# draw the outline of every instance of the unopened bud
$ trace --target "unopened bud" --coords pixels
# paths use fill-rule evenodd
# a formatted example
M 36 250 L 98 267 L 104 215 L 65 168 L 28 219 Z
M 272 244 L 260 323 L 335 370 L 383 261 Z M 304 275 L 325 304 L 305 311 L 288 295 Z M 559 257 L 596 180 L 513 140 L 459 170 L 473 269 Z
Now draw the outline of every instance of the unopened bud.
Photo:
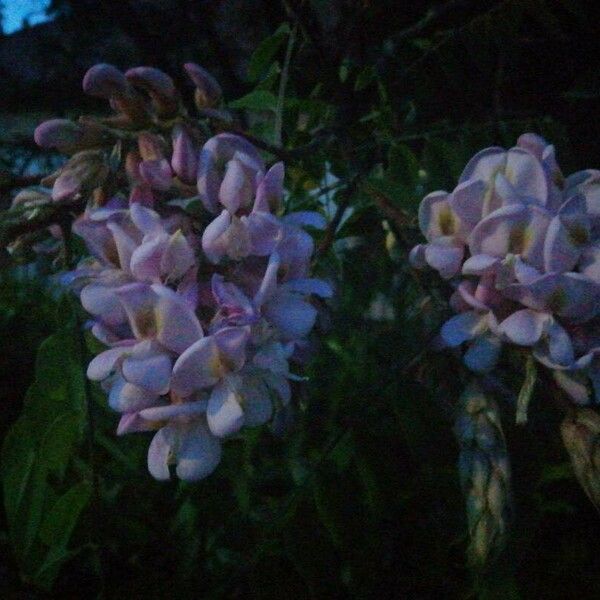
M 130 69 L 124 75 L 130 83 L 146 92 L 151 98 L 153 107 L 157 114 L 162 117 L 172 116 L 177 112 L 179 105 L 179 101 L 178 94 L 172 79 L 167 74 L 160 70 L 155 68 L 142 66 Z
M 65 119 L 53 119 L 41 123 L 36 129 L 34 133 L 34 140 L 40 147 L 47 148 L 56 148 L 59 152 L 70 154 L 82 150 L 107 144 L 111 141 L 111 137 L 104 132 L 100 126 L 92 123 L 78 123 Z
M 213 107 L 219 103 L 222 95 L 222 91 L 220 86 L 214 77 L 210 73 L 200 66 L 194 63 L 185 63 L 184 68 L 196 87 L 195 96 L 196 105 L 201 109 Z
M 191 184 L 196 183 L 198 166 L 198 151 L 189 132 L 185 126 L 181 125 L 176 125 L 173 130 L 173 149 L 171 165 L 176 175 L 185 183 Z
M 83 88 L 84 92 L 90 95 L 102 98 L 109 99 L 113 96 L 122 95 L 127 95 L 130 91 L 130 86 L 124 74 L 118 69 L 112 65 L 104 63 L 100 63 L 90 68 L 86 73 L 83 80 Z
M 52 199 L 55 201 L 62 201 L 72 199 L 86 193 L 90 193 L 96 188 L 101 186 L 105 181 L 109 173 L 109 168 L 105 159 L 104 153 L 97 151 L 83 151 L 76 154 L 61 168 L 55 181 L 52 192 Z
M 131 123 L 142 124 L 148 121 L 148 113 L 143 98 L 139 96 L 121 71 L 112 65 L 101 63 L 90 68 L 84 77 L 83 84 L 84 93 L 109 100 L 111 106 L 116 112 L 123 113 Z
M 584 408 L 574 408 L 565 418 L 561 425 L 561 433 L 564 445 L 570 456 L 574 471 L 582 487 L 596 508 L 600 509 L 600 415 L 592 409 Z
M 158 160 L 164 158 L 164 143 L 161 137 L 154 134 L 143 132 L 138 137 L 138 147 L 140 156 L 143 161 L 154 160 Z
M 510 511 L 510 470 L 507 452 L 498 409 L 494 400 L 486 395 L 477 384 L 471 383 L 461 397 L 455 428 L 455 433 L 460 444 L 459 473 L 466 500 L 467 518 L 470 537 L 469 556 L 471 563 L 476 567 L 481 568 L 503 548 Z

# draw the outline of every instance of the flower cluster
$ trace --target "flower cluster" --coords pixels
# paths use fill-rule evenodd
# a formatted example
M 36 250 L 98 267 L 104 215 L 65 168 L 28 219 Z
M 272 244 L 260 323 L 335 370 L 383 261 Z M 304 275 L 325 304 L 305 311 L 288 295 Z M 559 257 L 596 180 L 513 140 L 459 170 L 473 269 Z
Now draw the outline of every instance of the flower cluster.
M 557 380 L 577 403 L 588 402 L 590 395 L 587 382 L 590 378 L 597 398 L 600 402 L 600 171 L 586 170 L 564 177 L 556 160 L 554 147 L 538 135 L 527 133 L 518 138 L 517 146 L 507 150 L 497 147 L 484 149 L 469 160 L 453 192 L 435 191 L 422 200 L 419 211 L 419 225 L 428 242 L 412 249 L 410 260 L 414 267 L 431 267 L 451 283 L 455 290 L 449 304 L 457 314 L 444 324 L 441 331 L 442 343 L 448 347 L 467 346 L 463 362 L 475 372 L 487 372 L 496 366 L 503 341 L 529 349 L 537 360 L 554 371 Z
M 91 67 L 83 80 L 84 91 L 109 100 L 116 114 L 100 122 L 84 118 L 77 123 L 56 119 L 39 125 L 35 137 L 38 144 L 71 154 L 71 158 L 47 183 L 52 185 L 51 201 L 73 205 L 83 199 L 85 207 L 73 224 L 73 232 L 82 239 L 90 253 L 67 278 L 92 317 L 91 331 L 107 348 L 90 362 L 87 377 L 102 384 L 111 407 L 122 414 L 117 433 L 155 430 L 148 454 L 148 471 L 159 480 L 169 479 L 172 464 L 181 480 L 196 480 L 212 473 L 221 458 L 221 440 L 247 426 L 263 425 L 290 402 L 290 361 L 306 357 L 308 337 L 317 315 L 312 296 L 329 297 L 333 291 L 326 282 L 309 277 L 314 244 L 305 227 L 323 228 L 325 219 L 317 212 L 296 212 L 281 217 L 284 173 L 282 162 L 267 169 L 261 155 L 244 137 L 222 132 L 206 140 L 185 109 L 170 77 L 154 68 L 140 67 L 122 73 L 111 65 Z M 198 108 L 219 115 L 220 86 L 200 67 L 189 63 L 185 68 L 196 87 L 195 98 Z M 194 218 L 181 208 L 196 199 L 204 205 L 203 216 Z M 119 151 L 108 152 L 103 148 L 116 142 Z

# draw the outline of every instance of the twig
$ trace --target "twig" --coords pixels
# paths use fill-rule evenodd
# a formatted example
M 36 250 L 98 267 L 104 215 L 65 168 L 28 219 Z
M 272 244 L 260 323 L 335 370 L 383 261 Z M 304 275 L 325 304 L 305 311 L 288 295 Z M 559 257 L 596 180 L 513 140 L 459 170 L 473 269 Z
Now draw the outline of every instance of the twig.
M 373 200 L 376 205 L 387 218 L 395 224 L 399 231 L 411 224 L 410 216 L 403 210 L 395 206 L 389 197 L 368 183 L 364 183 L 362 188 Z
M 340 223 L 350 203 L 351 198 L 357 188 L 359 180 L 358 176 L 349 182 L 348 186 L 344 189 L 338 202 L 336 211 L 332 219 L 328 225 L 325 234 L 318 247 L 316 253 L 316 259 L 326 254 L 332 245 L 335 238 L 335 234 Z
M 0 226 L 0 243 L 5 246 L 12 241 L 21 235 L 37 231 L 53 224 L 70 224 L 73 218 L 73 213 L 80 211 L 83 207 L 83 202 L 79 202 L 66 205 L 50 206 L 36 209 L 34 208 L 28 209 L 32 211 L 39 210 L 39 216 L 29 219 L 12 223 L 5 223 Z M 16 216 L 11 209 L 3 213 L 0 218 L 10 219 Z
M 298 27 L 296 24 L 292 29 L 289 36 L 281 75 L 279 83 L 277 102 L 275 114 L 274 133 L 274 144 L 281 147 L 282 139 L 283 116 L 285 92 L 288 79 L 292 53 Z

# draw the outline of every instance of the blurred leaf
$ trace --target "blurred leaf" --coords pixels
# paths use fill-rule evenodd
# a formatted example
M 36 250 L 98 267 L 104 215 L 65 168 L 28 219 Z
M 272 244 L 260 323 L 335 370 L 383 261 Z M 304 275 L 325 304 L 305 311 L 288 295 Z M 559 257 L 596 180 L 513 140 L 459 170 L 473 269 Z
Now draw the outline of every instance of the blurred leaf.
M 274 58 L 290 32 L 290 28 L 288 23 L 282 23 L 272 35 L 261 41 L 251 56 L 248 65 L 248 81 L 255 82 L 263 77 L 271 65 Z
M 57 475 L 59 481 L 63 479 L 84 425 L 85 390 L 79 349 L 76 339 L 80 335 L 68 304 L 60 305 L 61 328 L 40 345 L 36 361 L 35 381 L 28 391 L 22 415 L 7 433 L 2 450 L 2 477 L 6 510 L 12 542 L 23 576 L 37 585 L 48 588 L 58 573 L 59 566 L 68 554 L 61 546 L 65 546 L 89 496 L 89 483 L 76 483 L 63 495 L 57 482 L 50 479 L 50 475 Z M 52 546 L 48 552 L 44 552 L 43 545 Z M 44 574 L 38 582 L 36 573 Z M 52 500 L 61 493 L 57 501 Z
M 61 496 L 58 499 L 47 513 L 40 528 L 40 539 L 47 545 L 52 547 L 65 548 L 67 545 L 82 511 L 87 504 L 91 496 L 92 488 L 89 482 L 83 481 L 76 484 Z
M 234 109 L 243 109 L 255 111 L 275 111 L 277 107 L 277 97 L 272 92 L 265 90 L 257 89 L 242 97 L 229 103 L 229 106 Z

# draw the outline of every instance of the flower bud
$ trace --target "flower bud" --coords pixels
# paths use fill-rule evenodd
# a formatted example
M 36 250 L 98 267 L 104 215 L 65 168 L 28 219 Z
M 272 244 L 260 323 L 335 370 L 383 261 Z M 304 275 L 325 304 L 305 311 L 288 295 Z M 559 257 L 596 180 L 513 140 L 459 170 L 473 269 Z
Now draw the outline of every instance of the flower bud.
M 461 397 L 455 428 L 455 433 L 460 444 L 459 471 L 462 486 L 465 495 L 468 525 L 471 542 L 469 548 L 469 559 L 475 567 L 481 568 L 502 549 L 511 507 L 510 488 L 510 470 L 507 451 L 498 409 L 493 399 L 485 394 L 476 383 L 471 383 Z
M 43 188 L 27 188 L 19 191 L 12 201 L 12 207 L 21 207 L 32 208 L 46 204 L 52 201 L 50 191 Z
M 568 452 L 577 478 L 585 492 L 596 508 L 600 508 L 600 415 L 592 409 L 584 408 L 576 408 L 566 416 L 561 425 L 561 433 L 564 445 Z
M 84 93 L 109 100 L 112 109 L 126 116 L 128 121 L 134 124 L 142 124 L 148 121 L 148 115 L 143 98 L 138 95 L 123 73 L 112 65 L 101 63 L 90 68 L 84 77 L 83 84 Z
M 111 137 L 104 132 L 101 127 L 90 122 L 84 124 L 75 122 L 65 119 L 53 119 L 41 123 L 36 129 L 34 133 L 34 140 L 41 148 L 56 148 L 59 152 L 70 154 L 92 147 L 97 147 L 111 142 Z
M 222 95 L 222 91 L 220 86 L 214 77 L 210 73 L 200 66 L 194 63 L 185 63 L 184 68 L 196 87 L 195 96 L 195 100 L 196 104 L 199 109 L 210 108 L 218 104 Z
M 179 104 L 178 94 L 172 79 L 167 74 L 160 70 L 155 68 L 142 66 L 130 69 L 125 73 L 126 79 L 132 84 L 146 92 L 151 98 L 153 107 L 159 117 L 166 117 L 174 115 L 177 111 Z
M 100 63 L 90 68 L 86 73 L 83 80 L 83 88 L 84 92 L 90 95 L 102 98 L 109 99 L 113 96 L 120 96 L 129 94 L 131 90 L 129 83 L 121 71 L 112 65 L 104 63 Z
M 138 147 L 140 156 L 143 161 L 150 160 L 158 160 L 164 158 L 164 144 L 162 138 L 154 134 L 143 132 L 138 137 Z
M 62 201 L 69 200 L 86 193 L 90 192 L 104 183 L 109 173 L 109 169 L 103 153 L 99 151 L 83 151 L 76 154 L 60 169 L 58 176 L 55 180 L 52 192 L 52 199 L 55 201 Z
M 173 152 L 171 161 L 171 165 L 176 175 L 185 183 L 192 184 L 196 182 L 198 163 L 198 151 L 195 146 L 192 138 L 186 127 L 181 125 L 176 125 L 173 130 Z

